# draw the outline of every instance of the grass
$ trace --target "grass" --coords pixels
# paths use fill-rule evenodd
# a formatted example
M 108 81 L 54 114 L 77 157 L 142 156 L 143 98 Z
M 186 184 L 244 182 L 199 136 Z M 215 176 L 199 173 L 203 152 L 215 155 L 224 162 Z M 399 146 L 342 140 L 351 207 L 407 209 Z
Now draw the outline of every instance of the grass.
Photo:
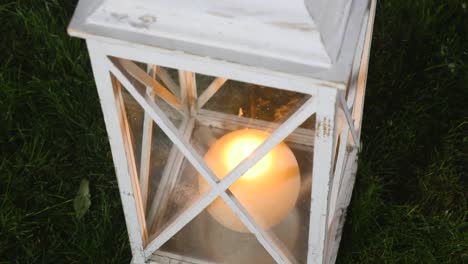
M 386 0 L 378 3 L 364 116 L 363 145 L 356 184 L 337 263 L 468 263 L 467 187 L 468 180 L 468 1 Z M 77 2 L 51 0 L 39 1 L 26 0 L 16 1 L 7 0 L 0 3 L 0 239 L 0 263 L 128 263 L 131 257 L 109 146 L 84 42 L 67 36 L 65 30 Z M 92 204 L 89 211 L 79 221 L 75 216 L 73 201 L 82 179 L 89 179 Z

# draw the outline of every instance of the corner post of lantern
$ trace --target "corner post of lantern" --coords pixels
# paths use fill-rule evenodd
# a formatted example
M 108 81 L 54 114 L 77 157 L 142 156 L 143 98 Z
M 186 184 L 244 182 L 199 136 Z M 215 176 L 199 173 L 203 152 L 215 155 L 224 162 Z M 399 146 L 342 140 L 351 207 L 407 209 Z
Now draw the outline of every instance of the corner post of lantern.
M 107 133 L 109 138 L 122 204 L 125 214 L 124 213 L 134 263 L 143 263 L 146 261 L 143 250 L 145 246 L 147 234 L 140 196 L 140 188 L 137 176 L 136 168 L 127 162 L 130 160 L 129 155 L 133 155 L 125 141 L 129 139 L 128 130 L 128 125 L 125 121 L 123 105 L 120 85 L 117 85 L 115 78 L 111 74 L 109 69 L 107 56 L 103 52 L 98 43 L 92 40 L 88 40 L 87 44 L 93 72 L 106 126 Z
M 335 89 L 322 88 L 317 91 L 317 99 L 316 122 L 314 140 L 314 146 L 313 165 L 311 198 L 310 221 L 308 256 L 307 261 L 309 264 L 318 263 L 323 263 L 325 258 L 326 243 L 326 239 L 328 228 L 329 200 L 332 181 L 332 170 L 334 155 L 334 149 L 336 130 L 336 122 L 338 93 Z

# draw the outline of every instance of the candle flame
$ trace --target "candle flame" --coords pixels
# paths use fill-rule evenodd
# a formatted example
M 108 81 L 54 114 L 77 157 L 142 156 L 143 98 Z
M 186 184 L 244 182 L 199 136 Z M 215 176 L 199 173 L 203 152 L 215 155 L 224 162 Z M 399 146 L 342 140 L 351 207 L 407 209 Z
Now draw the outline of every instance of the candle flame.
M 239 117 L 243 117 L 244 115 L 243 110 L 240 106 L 238 114 Z

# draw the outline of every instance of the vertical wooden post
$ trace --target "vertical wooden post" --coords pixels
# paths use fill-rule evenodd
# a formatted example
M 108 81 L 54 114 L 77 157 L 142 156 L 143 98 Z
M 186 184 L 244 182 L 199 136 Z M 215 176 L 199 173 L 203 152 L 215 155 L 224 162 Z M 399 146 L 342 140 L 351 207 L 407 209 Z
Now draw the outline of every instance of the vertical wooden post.
M 149 115 L 144 111 L 144 118 L 143 125 L 141 151 L 140 174 L 140 185 L 142 196 L 143 207 L 146 213 L 148 203 L 149 183 L 150 171 L 151 153 L 153 130 L 153 121 Z M 154 79 L 156 76 L 156 72 L 157 66 L 153 65 L 148 65 L 148 71 Z M 150 93 L 153 87 L 147 86 L 146 91 L 154 101 L 155 98 L 154 93 Z
M 179 80 L 181 91 L 181 95 L 182 103 L 186 105 L 190 114 L 190 116 L 196 116 L 196 113 L 198 109 L 196 107 L 197 93 L 196 78 L 196 73 L 192 72 L 179 70 Z
M 318 89 L 317 102 L 316 125 L 314 148 L 311 201 L 310 220 L 309 229 L 308 264 L 314 264 L 323 263 L 324 259 L 326 235 L 328 228 L 328 210 L 330 194 L 332 182 L 333 158 L 336 131 L 337 95 L 337 91 L 332 89 Z
M 120 114 L 118 108 L 118 95 L 112 84 L 110 72 L 107 66 L 107 59 L 100 49 L 98 43 L 88 39 L 87 43 L 93 72 L 97 87 L 109 139 L 122 202 L 134 263 L 145 263 L 143 248 L 144 250 L 144 235 L 145 231 L 141 225 L 141 216 L 137 201 L 139 198 L 135 190 L 138 186 L 138 182 L 133 182 L 129 165 L 127 161 L 125 146 L 125 136 L 123 132 Z

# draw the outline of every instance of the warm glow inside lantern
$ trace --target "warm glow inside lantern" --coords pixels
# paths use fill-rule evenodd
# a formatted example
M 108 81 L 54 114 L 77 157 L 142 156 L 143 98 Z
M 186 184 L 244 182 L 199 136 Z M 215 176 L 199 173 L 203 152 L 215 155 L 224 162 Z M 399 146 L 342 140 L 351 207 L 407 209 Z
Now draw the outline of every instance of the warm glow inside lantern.
M 86 39 L 111 147 L 134 263 L 333 263 L 336 257 L 342 229 L 354 182 L 375 3 L 369 0 L 277 0 L 199 1 L 177 0 L 81 0 L 69 28 L 69 33 Z
M 295 205 L 300 189 L 300 177 L 299 166 L 293 153 L 286 144 L 280 143 L 251 168 L 235 183 L 230 188 L 231 192 L 237 197 L 239 201 L 262 228 L 266 230 L 280 222 L 287 216 Z M 269 134 L 259 130 L 246 128 L 226 134 L 211 146 L 204 158 L 208 165 L 219 178 L 223 178 L 243 160 L 249 156 L 256 148 L 268 138 Z M 241 232 L 248 232 L 226 203 L 219 198 L 208 207 L 209 214 L 221 224 L 230 229 Z M 199 187 L 202 194 L 210 188 L 199 175 Z

